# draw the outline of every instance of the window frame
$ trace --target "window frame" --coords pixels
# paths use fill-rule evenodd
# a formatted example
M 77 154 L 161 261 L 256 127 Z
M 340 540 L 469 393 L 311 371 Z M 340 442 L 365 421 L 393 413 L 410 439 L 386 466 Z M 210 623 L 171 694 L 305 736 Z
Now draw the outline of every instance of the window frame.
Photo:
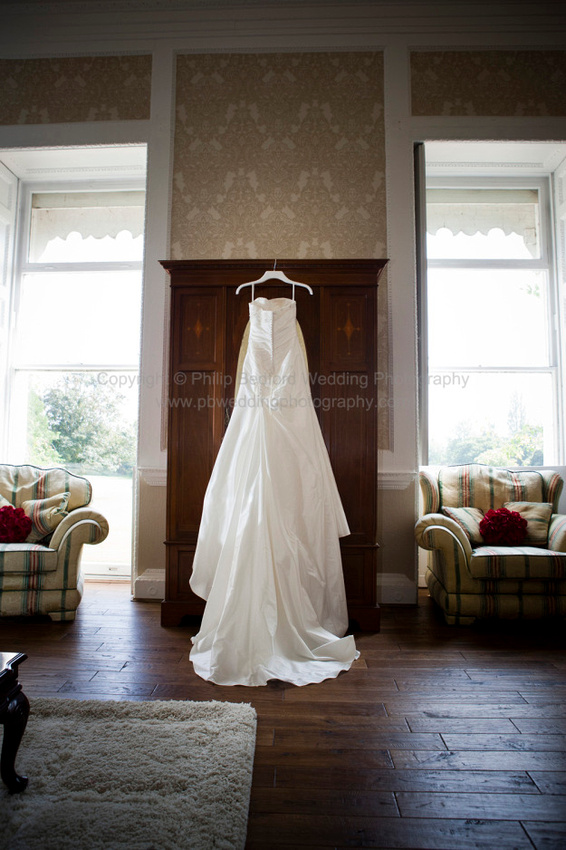
M 561 299 L 556 271 L 556 249 L 555 244 L 551 176 L 501 176 L 497 175 L 481 176 L 462 175 L 430 176 L 425 173 L 425 192 L 421 208 L 424 273 L 421 282 L 421 302 L 425 307 L 420 316 L 421 356 L 421 403 L 422 429 L 421 462 L 427 465 L 431 436 L 429 422 L 428 312 L 426 308 L 428 301 L 428 273 L 430 269 L 503 270 L 523 269 L 545 271 L 548 277 L 548 302 L 547 323 L 549 366 L 534 366 L 454 367 L 447 363 L 444 368 L 472 373 L 507 372 L 522 374 L 551 373 L 553 383 L 553 416 L 555 428 L 554 445 L 555 464 L 564 464 L 564 409 L 562 347 Z M 458 189 L 536 189 L 539 195 L 540 243 L 540 257 L 529 259 L 430 259 L 426 250 L 426 198 L 428 190 L 433 188 Z
M 7 350 L 6 375 L 6 407 L 3 425 L 2 441 L 7 456 L 11 456 L 13 451 L 14 418 L 15 414 L 14 391 L 18 373 L 45 372 L 118 372 L 138 374 L 140 366 L 122 363 L 103 364 L 93 363 L 86 364 L 78 362 L 61 364 L 53 363 L 17 363 L 15 351 L 16 336 L 18 331 L 23 279 L 26 274 L 40 273 L 53 274 L 96 272 L 139 271 L 141 278 L 143 304 L 143 261 L 121 261 L 41 263 L 28 261 L 32 208 L 32 198 L 35 193 L 71 194 L 89 192 L 111 193 L 132 190 L 142 190 L 147 195 L 145 180 L 136 178 L 114 180 L 78 181 L 19 181 L 19 201 L 16 219 L 16 244 L 15 259 L 11 284 L 10 305 L 11 320 Z

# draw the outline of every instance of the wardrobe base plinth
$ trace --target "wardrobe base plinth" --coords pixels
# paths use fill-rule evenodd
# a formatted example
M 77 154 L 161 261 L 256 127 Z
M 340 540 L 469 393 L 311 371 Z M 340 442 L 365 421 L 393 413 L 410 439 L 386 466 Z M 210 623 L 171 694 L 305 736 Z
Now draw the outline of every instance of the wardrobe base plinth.
M 161 604 L 161 626 L 167 627 L 170 626 L 178 626 L 182 624 L 183 618 L 188 617 L 202 617 L 204 610 L 205 602 L 192 602 L 163 600 Z
M 348 611 L 350 623 L 354 631 L 373 632 L 380 632 L 380 609 L 377 604 L 375 607 L 357 606 L 348 606 Z

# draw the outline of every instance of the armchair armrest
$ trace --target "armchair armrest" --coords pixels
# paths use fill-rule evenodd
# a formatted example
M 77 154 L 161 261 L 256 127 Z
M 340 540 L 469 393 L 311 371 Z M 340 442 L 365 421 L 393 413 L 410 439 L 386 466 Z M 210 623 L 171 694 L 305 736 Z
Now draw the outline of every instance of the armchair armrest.
M 418 545 L 425 549 L 431 550 L 440 549 L 449 549 L 452 554 L 456 547 L 460 552 L 466 565 L 471 557 L 472 549 L 470 540 L 458 524 L 451 518 L 439 513 L 430 513 L 423 516 L 415 525 L 415 537 Z
M 438 471 L 432 471 L 424 468 L 419 471 L 419 478 L 422 500 L 422 511 L 424 515 L 435 513 L 439 510 L 440 504 L 440 494 L 438 482 Z
M 84 506 L 71 511 L 56 528 L 47 547 L 58 550 L 69 533 L 82 539 L 76 542 L 95 544 L 100 543 L 107 537 L 109 530 L 108 522 L 104 516 L 97 511 Z
M 562 552 L 566 552 L 566 515 L 553 514 L 549 525 L 548 548 L 553 551 Z
M 472 554 L 472 546 L 466 534 L 454 520 L 442 514 L 430 513 L 420 519 L 415 526 L 415 537 L 419 546 L 432 551 L 429 561 L 427 576 L 434 576 L 434 580 L 443 588 L 444 592 L 457 594 L 478 592 L 478 581 L 472 577 L 469 567 Z M 426 582 L 430 585 L 429 578 Z

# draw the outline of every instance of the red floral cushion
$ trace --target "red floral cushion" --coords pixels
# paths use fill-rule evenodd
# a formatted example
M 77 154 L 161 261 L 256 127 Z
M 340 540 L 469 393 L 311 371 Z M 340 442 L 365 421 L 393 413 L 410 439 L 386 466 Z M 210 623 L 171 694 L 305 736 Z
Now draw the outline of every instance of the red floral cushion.
M 17 508 L 11 505 L 6 505 L 0 508 L 0 543 L 17 543 L 24 542 L 28 536 L 32 527 L 32 520 L 27 516 L 22 508 Z
M 489 509 L 479 524 L 481 533 L 484 539 L 485 543 L 492 545 L 519 545 L 525 540 L 527 532 L 527 520 L 516 511 L 513 511 L 503 507 L 498 509 Z

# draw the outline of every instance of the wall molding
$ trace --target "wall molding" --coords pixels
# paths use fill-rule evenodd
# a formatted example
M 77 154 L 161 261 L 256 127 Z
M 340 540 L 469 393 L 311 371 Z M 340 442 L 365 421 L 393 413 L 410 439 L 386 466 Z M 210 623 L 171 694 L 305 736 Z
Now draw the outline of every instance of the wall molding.
M 398 472 L 394 471 L 389 471 L 385 472 L 378 472 L 378 490 L 406 490 L 416 479 L 417 473 L 413 471 L 402 471 Z
M 376 0 L 361 2 L 350 0 L 215 0 L 69 0 L 65 2 L 23 2 L 19 0 L 3 0 L 0 39 L 0 55 L 6 58 L 54 55 L 83 55 L 91 53 L 147 52 L 162 44 L 205 52 L 217 49 L 227 52 L 240 49 L 285 52 L 323 49 L 341 50 L 379 49 L 402 38 L 414 49 L 535 49 L 539 46 L 563 51 L 566 28 L 566 10 L 559 0 L 542 4 L 526 1 L 472 2 L 465 4 L 419 0 Z
M 150 120 L 80 122 L 6 125 L 0 126 L 0 148 L 29 148 L 88 147 L 110 145 L 121 145 L 147 143 L 150 130 Z
M 161 487 L 165 487 L 167 483 L 167 472 L 165 468 L 158 468 L 138 467 L 138 476 L 144 483 L 150 486 Z
M 387 472 L 378 472 L 378 488 L 381 490 L 403 490 L 410 486 L 416 479 L 417 473 L 413 471 L 403 471 L 399 472 L 389 471 Z M 147 484 L 151 486 L 166 486 L 167 480 L 167 473 L 165 468 L 138 467 L 138 473 L 141 479 Z

